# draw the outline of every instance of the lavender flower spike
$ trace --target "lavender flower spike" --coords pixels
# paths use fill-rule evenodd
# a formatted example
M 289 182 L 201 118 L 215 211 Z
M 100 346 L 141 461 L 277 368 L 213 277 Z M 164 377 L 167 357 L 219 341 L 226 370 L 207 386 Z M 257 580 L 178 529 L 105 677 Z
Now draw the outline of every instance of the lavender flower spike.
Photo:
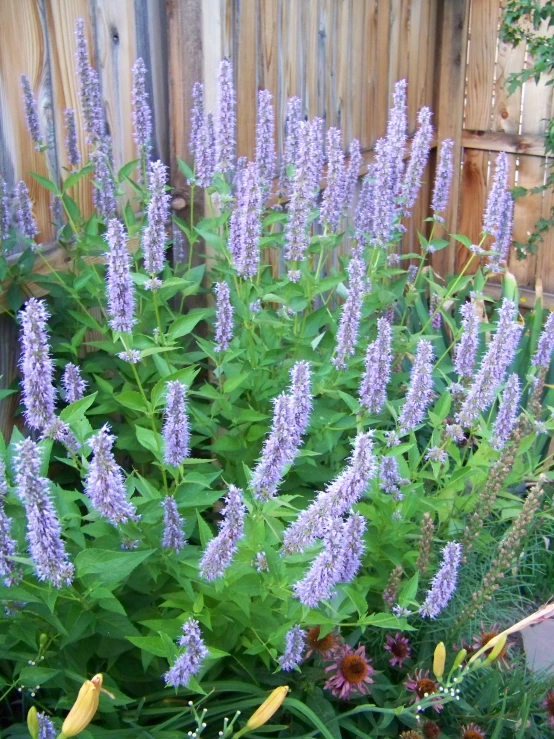
M 113 175 L 114 168 L 112 142 L 110 136 L 106 136 L 102 139 L 97 141 L 96 149 L 91 154 L 91 159 L 95 164 L 95 168 L 94 179 L 97 184 L 93 190 L 93 201 L 96 208 L 100 214 L 105 220 L 114 217 L 116 212 L 116 206 L 115 183 Z
M 148 159 L 151 147 L 152 127 L 151 112 L 148 100 L 148 94 L 146 90 L 146 77 L 147 71 L 143 59 L 139 57 L 136 61 L 132 68 L 133 80 L 132 94 L 133 110 L 132 116 L 133 122 L 135 142 L 141 155 Z
M 106 235 L 109 251 L 106 255 L 107 261 L 107 286 L 108 312 L 110 319 L 110 326 L 115 331 L 131 333 L 134 321 L 133 315 L 135 306 L 134 285 L 131 276 L 131 258 L 127 250 L 125 230 L 119 220 L 114 218 L 109 221 Z
M 374 342 L 370 343 L 367 349 L 365 363 L 365 371 L 360 385 L 359 394 L 360 403 L 371 413 L 379 413 L 386 401 L 386 388 L 390 379 L 392 360 L 391 346 L 392 342 L 392 330 L 390 322 L 384 317 L 377 320 L 377 337 Z
M 78 146 L 75 113 L 74 109 L 66 109 L 64 112 L 64 118 L 66 133 L 65 146 L 66 144 L 66 152 L 69 165 L 73 167 L 78 165 L 80 161 L 80 155 Z
M 29 191 L 24 181 L 20 180 L 15 187 L 15 196 L 16 208 L 15 215 L 17 224 L 22 234 L 29 239 L 33 239 L 38 233 L 38 229 L 32 211 L 32 202 L 29 195 Z
M 322 221 L 331 232 L 335 232 L 338 228 L 342 214 L 345 200 L 345 182 L 344 159 L 341 140 L 341 132 L 339 128 L 332 127 L 327 130 L 327 138 L 326 153 L 328 162 L 327 167 L 327 185 L 323 193 L 320 215 Z
M 354 443 L 354 450 L 348 465 L 338 477 L 328 485 L 326 489 L 318 494 L 315 499 L 283 533 L 283 553 L 303 552 L 316 538 L 323 536 L 327 521 L 341 517 L 361 498 L 367 488 L 369 481 L 376 475 L 377 465 L 373 450 L 372 432 L 358 434 Z
M 4 459 L 0 456 L 0 576 L 5 586 L 9 587 L 15 583 L 20 579 L 20 574 L 18 565 L 10 558 L 17 554 L 17 544 L 11 535 L 11 520 L 7 515 L 5 511 L 5 502 L 8 491 L 8 486 L 6 476 L 6 472 Z
M 218 106 L 215 130 L 216 160 L 217 171 L 224 173 L 232 169 L 235 155 L 235 148 L 236 104 L 232 69 L 230 61 L 225 59 L 220 62 L 218 73 Z
M 25 116 L 28 130 L 35 145 L 36 150 L 39 151 L 43 145 L 43 142 L 41 134 L 36 101 L 32 89 L 28 75 L 21 75 L 21 86 L 23 91 L 25 112 Z
M 277 660 L 284 671 L 292 671 L 302 660 L 305 649 L 307 636 L 306 631 L 299 626 L 295 626 L 290 629 L 286 635 L 286 645 L 284 654 Z
M 215 339 L 216 345 L 214 349 L 215 352 L 220 352 L 228 349 L 233 336 L 233 308 L 230 299 L 230 291 L 226 282 L 219 282 L 215 284 L 216 300 L 216 318 Z
M 294 364 L 290 372 L 291 380 L 290 391 L 294 413 L 294 426 L 293 435 L 298 442 L 308 427 L 312 402 L 311 379 L 311 372 L 310 363 L 306 361 L 299 361 Z
M 249 162 L 240 180 L 237 206 L 232 215 L 229 240 L 229 248 L 233 256 L 234 265 L 238 274 L 244 278 L 254 277 L 257 273 L 260 260 L 260 254 L 259 243 L 262 233 L 261 217 L 263 204 L 262 192 L 259 179 L 260 175 L 258 166 L 256 162 Z
M 440 147 L 439 160 L 437 166 L 431 205 L 435 218 L 443 223 L 445 219 L 438 215 L 447 209 L 454 169 L 453 158 L 453 150 L 454 142 L 450 139 L 444 139 Z
M 299 97 L 293 97 L 288 100 L 285 127 L 285 140 L 279 186 L 284 195 L 290 195 L 291 185 L 293 180 L 286 171 L 290 167 L 295 167 L 296 165 L 300 141 L 299 130 L 299 124 L 302 119 L 301 116 L 302 104 Z
M 426 409 L 432 399 L 433 389 L 432 373 L 433 369 L 433 350 L 431 342 L 426 340 L 419 340 L 416 355 L 412 368 L 409 388 L 406 396 L 406 400 L 398 419 L 399 433 L 403 436 L 421 423 L 425 415 Z
M 330 600 L 335 594 L 335 585 L 341 581 L 344 567 L 344 545 L 345 527 L 341 518 L 325 520 L 324 546 L 323 550 L 315 559 L 303 579 L 294 584 L 294 597 L 298 598 L 303 605 L 312 608 L 317 608 L 321 600 Z
M 422 107 L 418 114 L 418 119 L 419 127 L 413 139 L 411 153 L 402 185 L 402 192 L 401 196 L 402 204 L 402 215 L 408 215 L 415 204 L 421 186 L 423 174 L 428 159 L 433 133 L 433 128 L 431 124 L 431 119 L 432 113 L 428 107 Z
M 267 190 L 266 198 L 270 196 L 276 166 L 274 111 L 272 103 L 273 95 L 267 90 L 260 90 L 258 93 L 258 112 L 256 130 L 256 164 L 258 168 L 260 180 L 260 184 Z
M 167 174 L 167 168 L 162 161 L 151 162 L 149 177 L 150 200 L 147 208 L 148 222 L 143 235 L 144 265 L 145 271 L 151 275 L 162 272 L 166 245 L 166 234 L 165 225 L 169 215 L 169 207 L 170 195 L 166 192 Z
M 363 181 L 355 216 L 354 222 L 355 228 L 355 237 L 359 246 L 367 245 L 374 237 L 375 206 L 376 190 L 376 164 L 369 164 L 368 171 Z
M 183 519 L 179 514 L 176 502 L 173 496 L 169 495 L 163 498 L 162 505 L 164 512 L 164 527 L 162 540 L 161 544 L 162 548 L 174 549 L 177 554 L 187 543 L 182 529 L 183 525 Z
M 190 137 L 189 144 L 190 152 L 196 159 L 198 155 L 198 151 L 200 147 L 199 138 L 201 134 L 201 130 L 204 124 L 204 88 L 203 84 L 199 82 L 194 82 L 192 89 L 192 98 L 193 102 L 190 123 Z
M 47 322 L 49 315 L 46 309 L 44 301 L 40 301 L 35 298 L 30 298 L 25 307 L 20 313 L 22 329 L 21 338 L 21 350 L 20 367 L 23 379 L 22 397 L 25 410 L 25 420 L 32 429 L 43 430 L 54 420 L 55 396 L 56 392 L 53 385 L 53 365 L 50 354 L 47 331 Z
M 275 495 L 287 464 L 293 460 L 297 450 L 294 444 L 291 432 L 294 428 L 294 410 L 290 396 L 283 393 L 274 400 L 273 426 L 270 433 L 264 443 L 260 460 L 254 469 L 251 485 L 254 495 L 257 499 L 267 500 Z
M 95 142 L 103 138 L 104 130 L 104 118 L 100 90 L 100 84 L 97 72 L 89 65 L 88 47 L 85 35 L 84 19 L 79 18 L 76 23 L 75 33 L 76 41 L 76 51 L 77 73 L 79 84 L 79 92 L 85 127 L 91 142 Z
M 554 350 L 554 312 L 551 312 L 547 319 L 542 332 L 539 337 L 536 351 L 532 359 L 531 363 L 536 366 L 546 369 L 549 367 L 552 353 Z
M 231 564 L 233 556 L 237 550 L 238 541 L 243 537 L 246 508 L 242 500 L 243 491 L 231 484 L 225 499 L 225 507 L 221 515 L 225 518 L 220 524 L 219 534 L 209 542 L 199 564 L 200 576 L 209 581 L 222 577 L 227 567 Z
M 0 238 L 5 239 L 9 237 L 10 217 L 10 199 L 8 193 L 8 188 L 4 178 L 0 176 Z
M 483 359 L 479 369 L 456 418 L 457 423 L 465 427 L 471 426 L 478 417 L 480 413 L 488 408 L 494 400 L 496 393 L 504 378 L 506 372 L 514 357 L 522 330 L 522 326 L 513 321 L 515 310 L 514 302 L 505 298 L 502 303 L 499 313 L 496 332 Z
M 494 449 L 499 450 L 505 446 L 516 423 L 521 395 L 520 381 L 516 373 L 512 373 L 508 377 L 492 432 L 492 445 Z
M 66 396 L 67 403 L 74 403 L 82 398 L 87 384 L 82 378 L 80 372 L 80 368 L 76 365 L 72 363 L 68 363 L 64 370 L 62 381 Z
M 345 583 L 352 582 L 360 569 L 362 557 L 365 549 L 365 545 L 363 539 L 363 535 L 366 528 L 366 522 L 364 517 L 357 513 L 354 513 L 347 518 L 344 527 L 344 544 L 342 554 L 342 566 L 339 578 L 339 581 Z
M 443 559 L 440 568 L 432 580 L 431 587 L 427 592 L 426 599 L 419 611 L 420 615 L 433 619 L 437 617 L 441 611 L 445 609 L 451 598 L 456 588 L 459 567 L 461 562 L 462 550 L 462 545 L 455 542 L 451 542 L 446 545 L 442 551 Z
M 473 300 L 462 305 L 459 312 L 462 316 L 462 326 L 463 332 L 454 352 L 454 367 L 457 373 L 462 377 L 470 377 L 473 375 L 479 340 L 479 320 L 475 310 L 475 306 Z
M 174 687 L 186 687 L 191 677 L 198 673 L 204 660 L 209 653 L 202 638 L 198 622 L 191 618 L 182 626 L 183 634 L 178 643 L 180 647 L 185 647 L 186 651 L 178 656 L 176 661 L 169 671 L 164 674 L 164 679 L 167 685 Z
M 504 216 L 503 209 L 505 193 L 508 187 L 508 178 L 509 164 L 506 152 L 501 152 L 497 157 L 495 165 L 495 173 L 493 179 L 493 183 L 487 200 L 483 224 L 483 231 L 498 238 Z
M 195 162 L 195 178 L 198 185 L 205 188 L 210 186 L 214 176 L 216 163 L 214 126 L 213 121 L 213 115 L 209 112 L 205 122 L 201 123 L 200 128 L 196 137 Z
M 513 231 L 514 201 L 509 190 L 505 190 L 500 208 L 501 215 L 500 224 L 497 230 L 495 242 L 492 249 L 497 253 L 492 254 L 489 259 L 487 265 L 488 269 L 492 272 L 501 272 L 509 257 L 509 253 L 512 242 Z
M 348 296 L 343 306 L 336 338 L 336 356 L 331 360 L 336 369 L 345 369 L 347 365 L 346 358 L 355 354 L 362 312 L 363 299 L 368 288 L 367 282 L 365 278 L 366 268 L 365 262 L 359 254 L 354 254 L 348 266 L 349 278 L 349 289 Z
M 111 450 L 116 438 L 109 433 L 109 427 L 106 423 L 88 442 L 92 449 L 93 456 L 90 462 L 85 482 L 85 491 L 95 509 L 115 526 L 130 520 L 135 521 L 139 519 L 134 506 L 127 498 L 123 472 L 117 463 Z
M 58 733 L 56 729 L 52 720 L 43 712 L 38 712 L 36 715 L 38 723 L 38 734 L 37 739 L 56 739 Z
M 51 498 L 48 480 L 40 475 L 41 453 L 38 444 L 27 438 L 18 444 L 15 462 L 17 494 L 25 506 L 27 519 L 27 536 L 29 544 L 29 553 L 34 565 L 35 572 L 39 580 L 49 582 L 57 588 L 70 584 L 73 578 L 74 568 L 69 561 L 61 535 L 62 529 Z
M 190 434 L 186 403 L 186 396 L 187 386 L 177 380 L 167 382 L 167 404 L 163 429 L 164 449 L 164 463 L 177 467 L 190 455 Z
M 347 213 L 352 204 L 352 200 L 355 188 L 359 178 L 359 174 L 362 163 L 362 157 L 359 140 L 352 139 L 349 149 L 349 161 L 348 166 L 345 172 L 344 181 L 344 191 L 343 214 Z

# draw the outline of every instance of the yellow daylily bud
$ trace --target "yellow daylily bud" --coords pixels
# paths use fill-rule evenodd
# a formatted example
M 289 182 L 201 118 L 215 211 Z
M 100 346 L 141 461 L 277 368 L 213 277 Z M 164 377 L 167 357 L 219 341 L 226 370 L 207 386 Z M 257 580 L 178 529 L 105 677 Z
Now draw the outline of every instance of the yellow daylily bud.
M 433 672 L 436 678 L 439 679 L 443 676 L 444 672 L 445 663 L 446 657 L 446 651 L 444 643 L 440 642 L 435 649 L 433 663 Z
M 492 663 L 499 655 L 501 653 L 505 646 L 507 638 L 507 634 L 503 633 L 495 638 L 495 644 L 489 655 L 487 657 L 483 664 L 485 666 Z
M 35 706 L 30 708 L 30 709 L 27 715 L 27 723 L 28 729 L 32 739 L 38 739 L 39 726 L 37 714 L 37 710 Z
M 467 649 L 461 649 L 458 653 L 456 657 L 452 667 L 452 671 L 453 671 L 459 667 L 466 657 L 468 653 Z
M 274 690 L 249 719 L 245 727 L 250 731 L 258 728 L 267 722 L 275 713 L 282 704 L 289 690 L 289 686 L 280 686 Z
M 62 737 L 67 738 L 75 736 L 85 729 L 94 717 L 98 707 L 103 678 L 102 674 L 97 674 L 90 680 L 85 681 L 80 690 L 76 700 L 65 720 L 62 727 Z

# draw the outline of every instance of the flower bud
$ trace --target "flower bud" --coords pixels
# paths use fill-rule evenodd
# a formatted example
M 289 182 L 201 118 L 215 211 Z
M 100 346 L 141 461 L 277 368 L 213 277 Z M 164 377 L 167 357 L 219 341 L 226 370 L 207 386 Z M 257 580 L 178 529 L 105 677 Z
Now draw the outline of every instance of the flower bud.
M 44 647 L 47 643 L 48 639 L 48 635 L 45 633 L 41 633 L 39 640 L 39 643 L 41 647 Z
M 250 718 L 245 727 L 250 731 L 258 728 L 267 722 L 274 714 L 282 704 L 289 690 L 288 686 L 280 686 L 274 690 L 266 700 L 261 705 Z
M 483 666 L 489 665 L 497 658 L 504 648 L 506 643 L 507 637 L 507 633 L 502 633 L 492 639 L 495 643 L 491 651 L 485 660 Z
M 29 710 L 27 716 L 27 725 L 31 738 L 32 739 L 38 739 L 39 725 L 37 714 L 37 710 L 35 706 L 32 706 Z
M 466 657 L 468 653 L 467 649 L 462 648 L 458 653 L 453 664 L 452 668 L 452 672 L 460 666 Z
M 433 672 L 436 678 L 439 679 L 443 676 L 444 672 L 445 663 L 446 657 L 446 651 L 444 643 L 440 642 L 436 647 L 434 652 L 433 667 Z
M 103 678 L 102 674 L 97 674 L 90 680 L 85 681 L 80 690 L 77 698 L 63 724 L 61 736 L 65 739 L 75 736 L 85 729 L 94 717 L 98 707 Z

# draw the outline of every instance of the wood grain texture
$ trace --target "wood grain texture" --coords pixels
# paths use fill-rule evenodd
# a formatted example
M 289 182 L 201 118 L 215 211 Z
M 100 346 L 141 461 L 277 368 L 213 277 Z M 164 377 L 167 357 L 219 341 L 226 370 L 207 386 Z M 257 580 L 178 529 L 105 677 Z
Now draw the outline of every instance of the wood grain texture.
M 469 46 L 467 68 L 467 81 L 465 115 L 465 127 L 474 130 L 489 130 L 491 126 L 492 114 L 492 95 L 494 83 L 495 67 L 495 62 L 498 40 L 497 35 L 500 7 L 498 0 L 479 0 L 471 2 L 471 34 Z
M 479 132 L 462 130 L 461 145 L 466 148 L 484 150 L 498 152 L 504 151 L 509 153 L 540 157 L 544 158 L 545 154 L 545 144 L 543 135 L 523 134 L 514 134 L 488 131 L 484 132 Z

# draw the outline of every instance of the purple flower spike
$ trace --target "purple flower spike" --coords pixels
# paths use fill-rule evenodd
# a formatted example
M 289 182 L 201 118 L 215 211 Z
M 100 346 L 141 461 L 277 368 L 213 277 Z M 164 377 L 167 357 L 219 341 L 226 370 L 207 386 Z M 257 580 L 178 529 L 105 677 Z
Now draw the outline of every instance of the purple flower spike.
M 214 128 L 213 115 L 208 112 L 205 122 L 202 123 L 196 138 L 196 147 L 195 158 L 196 164 L 195 175 L 197 184 L 202 187 L 209 187 L 212 183 L 216 167 L 215 137 Z
M 131 276 L 131 258 L 126 247 L 126 236 L 124 228 L 120 221 L 114 218 L 109 221 L 106 235 L 109 251 L 106 255 L 107 261 L 107 285 L 108 313 L 110 317 L 110 326 L 115 331 L 131 333 L 134 321 L 133 315 L 135 306 L 134 285 Z
M 184 520 L 179 514 L 176 502 L 173 496 L 170 495 L 163 498 L 162 505 L 164 512 L 164 524 L 163 535 L 161 544 L 162 548 L 170 549 L 174 549 L 177 554 L 187 543 L 182 529 Z
M 377 465 L 373 452 L 372 432 L 358 434 L 354 443 L 354 450 L 348 465 L 338 477 L 328 485 L 326 489 L 318 494 L 315 499 L 284 532 L 283 541 L 283 553 L 288 554 L 304 551 L 317 538 L 324 535 L 326 522 L 343 516 L 363 495 L 369 483 L 377 471 Z
M 343 212 L 347 213 L 351 206 L 355 188 L 359 178 L 359 174 L 362 163 L 362 157 L 359 140 L 352 139 L 349 150 L 349 162 L 345 172 L 344 189 L 344 195 Z
M 167 167 L 162 161 L 151 162 L 149 180 L 150 199 L 147 210 L 148 222 L 143 235 L 144 264 L 145 270 L 150 275 L 156 274 L 162 271 L 163 267 L 166 244 L 166 233 L 165 224 L 169 217 L 169 211 L 170 195 L 166 192 L 167 176 Z
M 375 208 L 376 188 L 376 179 L 377 173 L 375 163 L 368 166 L 368 172 L 363 181 L 357 208 L 356 210 L 354 223 L 356 230 L 355 237 L 359 245 L 363 246 L 369 244 L 374 235 Z
M 445 139 L 442 143 L 440 148 L 439 159 L 437 166 L 431 206 L 435 217 L 438 221 L 445 222 L 440 214 L 447 210 L 454 169 L 453 158 L 453 150 L 454 142 L 450 139 Z
M 100 84 L 97 72 L 90 66 L 89 61 L 88 47 L 85 35 L 84 20 L 80 17 L 76 23 L 75 35 L 76 39 L 76 51 L 77 73 L 79 84 L 79 93 L 86 131 L 89 135 L 89 141 L 94 142 L 102 139 L 104 132 L 104 117 L 100 92 Z
M 489 258 L 487 265 L 488 269 L 492 272 L 501 272 L 508 260 L 510 248 L 512 243 L 513 226 L 514 206 L 514 202 L 510 192 L 506 190 L 502 198 L 501 209 L 501 217 L 496 236 L 496 240 L 492 248 L 496 253 Z
M 177 380 L 167 382 L 167 404 L 163 429 L 164 449 L 164 463 L 177 467 L 190 455 L 190 434 L 186 403 L 186 396 L 187 386 Z
M 491 189 L 488 197 L 484 216 L 483 227 L 483 232 L 493 235 L 496 239 L 500 235 L 504 213 L 505 200 L 504 199 L 505 193 L 508 187 L 508 182 L 509 162 L 506 152 L 501 152 L 497 157 L 495 165 L 495 172 Z
M 56 392 L 53 385 L 53 365 L 50 355 L 47 330 L 47 321 L 49 317 L 44 302 L 31 297 L 20 314 L 22 330 L 21 337 L 21 352 L 20 367 L 23 379 L 22 398 L 25 409 L 25 420 L 32 429 L 42 430 L 52 423 L 54 418 L 55 398 Z
M 5 239 L 9 237 L 10 217 L 10 198 L 8 192 L 8 188 L 4 178 L 0 176 L 0 238 Z
M 328 161 L 327 168 L 327 185 L 323 193 L 320 215 L 322 221 L 332 233 L 338 229 L 345 202 L 345 182 L 344 159 L 341 140 L 341 132 L 339 128 L 331 127 L 327 132 L 326 156 Z
M 455 348 L 454 365 L 457 373 L 462 377 L 469 377 L 473 376 L 476 359 L 479 340 L 479 320 L 475 310 L 475 306 L 473 301 L 461 305 L 460 312 L 462 316 L 462 328 L 463 332 L 459 341 Z
M 41 134 L 36 101 L 32 89 L 28 75 L 21 75 L 21 86 L 23 91 L 26 123 L 29 133 L 37 151 L 43 146 L 43 142 Z
M 38 723 L 38 735 L 37 739 L 56 739 L 58 733 L 51 719 L 43 712 L 39 712 L 36 714 Z
M 413 140 L 410 158 L 407 166 L 402 188 L 401 198 L 402 202 L 402 216 L 409 215 L 416 201 L 421 186 L 423 174 L 429 155 L 433 133 L 433 127 L 431 124 L 432 113 L 428 107 L 423 107 L 418 114 L 418 119 L 419 127 L 415 135 Z
M 122 470 L 116 462 L 111 450 L 116 438 L 109 433 L 109 427 L 106 423 L 88 442 L 92 449 L 93 455 L 90 462 L 85 482 L 85 491 L 95 509 L 115 526 L 130 520 L 135 521 L 139 519 L 134 506 L 127 498 L 124 476 Z
M 267 500 L 276 495 L 278 486 L 281 481 L 286 466 L 292 462 L 297 452 L 294 442 L 294 409 L 291 397 L 282 392 L 274 401 L 273 427 L 264 443 L 260 460 L 254 469 L 251 485 L 255 498 Z
M 218 352 L 224 351 L 229 348 L 230 343 L 233 337 L 233 308 L 230 299 L 230 291 L 226 282 L 215 283 L 216 301 L 216 316 L 215 339 L 216 345 L 213 351 Z
M 488 408 L 492 403 L 516 352 L 522 330 L 522 326 L 513 321 L 516 308 L 514 302 L 505 298 L 499 310 L 496 332 L 482 361 L 479 369 L 456 418 L 457 422 L 465 428 L 473 425 L 480 413 Z
M 27 518 L 27 537 L 29 544 L 29 553 L 34 565 L 35 572 L 39 580 L 49 582 L 56 588 L 71 584 L 73 578 L 74 568 L 69 561 L 61 535 L 62 529 L 51 498 L 48 480 L 40 475 L 41 453 L 39 446 L 30 439 L 25 439 L 17 445 L 17 456 L 15 460 L 17 494 L 25 506 Z
M 300 98 L 293 97 L 288 100 L 285 128 L 285 142 L 279 186 L 284 195 L 290 195 L 293 180 L 287 172 L 287 168 L 297 166 L 297 159 L 300 143 L 300 135 L 299 124 L 302 119 L 302 104 Z
M 311 380 L 311 372 L 310 363 L 306 361 L 300 361 L 295 363 L 291 370 L 291 380 L 290 391 L 294 413 L 294 424 L 293 435 L 297 444 L 308 427 L 310 414 L 312 403 Z
M 263 198 L 260 183 L 259 167 L 256 162 L 249 162 L 246 167 L 240 179 L 240 184 L 238 190 L 238 200 L 236 208 L 232 215 L 231 220 L 229 240 L 229 249 L 233 257 L 234 265 L 239 275 L 244 278 L 254 277 L 257 273 L 260 260 L 260 254 L 259 243 L 262 233 L 261 217 L 263 205 Z
M 94 161 L 95 169 L 94 179 L 97 184 L 93 190 L 93 201 L 96 208 L 102 217 L 106 220 L 114 217 L 116 212 L 116 205 L 115 184 L 113 174 L 114 168 L 112 142 L 110 136 L 106 136 L 97 141 L 97 145 L 95 150 L 91 155 L 91 160 Z
M 505 446 L 516 423 L 521 395 L 521 389 L 518 375 L 514 373 L 509 375 L 502 397 L 497 415 L 492 432 L 492 445 L 494 449 L 499 450 Z
M 532 359 L 532 365 L 548 369 L 550 362 L 552 353 L 554 350 L 554 312 L 551 312 L 548 317 L 542 332 L 539 337 L 536 351 Z
M 345 369 L 347 365 L 347 357 L 355 354 L 362 312 L 363 300 L 368 289 L 368 284 L 365 278 L 366 268 L 365 262 L 361 256 L 354 254 L 348 266 L 349 278 L 349 291 L 348 296 L 343 306 L 336 338 L 336 356 L 331 360 L 336 369 Z
M 225 518 L 220 524 L 219 534 L 209 542 L 199 563 L 200 575 L 203 579 L 210 581 L 223 576 L 224 572 L 229 566 L 238 547 L 238 542 L 244 535 L 244 522 L 246 514 L 246 507 L 242 500 L 243 491 L 230 484 L 225 500 L 225 507 L 221 514 Z
M 15 187 L 15 218 L 20 231 L 27 239 L 33 239 L 38 233 L 38 229 L 32 213 L 33 204 L 30 198 L 29 191 L 24 181 L 20 180 Z
M 218 73 L 218 106 L 215 130 L 216 166 L 217 171 L 224 173 L 232 169 L 234 164 L 235 150 L 236 104 L 232 67 L 230 61 L 225 59 L 220 62 Z
M 65 141 L 68 163 L 73 167 L 78 165 L 80 161 L 80 155 L 78 146 L 75 113 L 74 109 L 66 109 L 64 112 L 64 119 L 66 131 L 66 137 Z
M 303 605 L 312 608 L 317 608 L 321 601 L 331 599 L 335 593 L 335 585 L 341 581 L 344 564 L 344 558 L 343 554 L 344 546 L 345 527 L 341 518 L 324 520 L 325 530 L 323 536 L 323 550 L 315 559 L 303 579 L 293 585 L 294 597 L 298 598 Z
M 208 655 L 208 651 L 202 638 L 198 622 L 191 618 L 183 625 L 183 635 L 178 642 L 179 646 L 184 647 L 186 651 L 178 656 L 176 661 L 169 671 L 164 674 L 165 684 L 174 687 L 186 687 L 191 677 L 197 674 L 200 670 L 203 662 Z
M 420 340 L 418 346 L 411 372 L 410 383 L 406 397 L 406 401 L 398 419 L 399 432 L 402 436 L 412 430 L 422 422 L 428 405 L 431 401 L 433 393 L 433 382 L 432 378 L 433 364 L 433 350 L 431 342 L 426 340 Z
M 286 635 L 286 645 L 284 654 L 278 660 L 283 671 L 290 671 L 294 669 L 296 665 L 301 663 L 305 650 L 307 633 L 299 626 L 295 626 L 290 629 Z
M 360 385 L 359 396 L 361 405 L 372 413 L 378 413 L 383 407 L 387 399 L 386 392 L 387 385 L 390 380 L 392 360 L 391 346 L 392 342 L 392 329 L 390 323 L 384 316 L 377 321 L 377 338 L 368 347 L 365 362 L 365 371 Z
M 76 364 L 69 363 L 65 366 L 62 382 L 65 392 L 67 403 L 71 404 L 79 400 L 83 397 L 84 392 L 87 383 L 81 378 L 80 369 Z
M 196 158 L 201 147 L 200 138 L 202 128 L 204 124 L 204 88 L 203 84 L 199 82 L 194 82 L 192 90 L 192 98 L 193 102 L 190 123 L 190 137 L 189 146 L 191 154 Z
M 146 77 L 147 71 L 143 59 L 139 57 L 132 68 L 133 80 L 132 94 L 133 110 L 132 116 L 135 142 L 141 155 L 148 159 L 151 147 L 152 129 L 151 111 L 148 101 L 148 94 L 146 90 Z
M 426 600 L 419 611 L 421 616 L 434 619 L 445 609 L 453 595 L 456 588 L 459 567 L 461 562 L 462 550 L 462 545 L 455 542 L 451 542 L 442 549 L 443 559 L 440 568 L 432 580 L 431 587 L 427 592 Z
M 12 522 L 5 512 L 5 502 L 8 491 L 8 486 L 6 476 L 6 472 L 4 459 L 0 456 L 0 575 L 5 586 L 9 587 L 19 581 L 21 576 L 18 565 L 10 558 L 17 554 L 17 544 L 11 535 L 11 530 Z
M 344 540 L 342 554 L 342 566 L 339 578 L 339 582 L 347 583 L 352 582 L 358 573 L 365 548 L 363 537 L 366 527 L 366 521 L 362 515 L 355 513 L 348 517 L 344 525 Z
M 258 168 L 260 180 L 260 184 L 267 189 L 266 198 L 271 194 L 272 185 L 276 167 L 274 111 L 272 102 L 273 96 L 268 90 L 260 90 L 258 93 L 258 113 L 256 131 L 256 164 Z

